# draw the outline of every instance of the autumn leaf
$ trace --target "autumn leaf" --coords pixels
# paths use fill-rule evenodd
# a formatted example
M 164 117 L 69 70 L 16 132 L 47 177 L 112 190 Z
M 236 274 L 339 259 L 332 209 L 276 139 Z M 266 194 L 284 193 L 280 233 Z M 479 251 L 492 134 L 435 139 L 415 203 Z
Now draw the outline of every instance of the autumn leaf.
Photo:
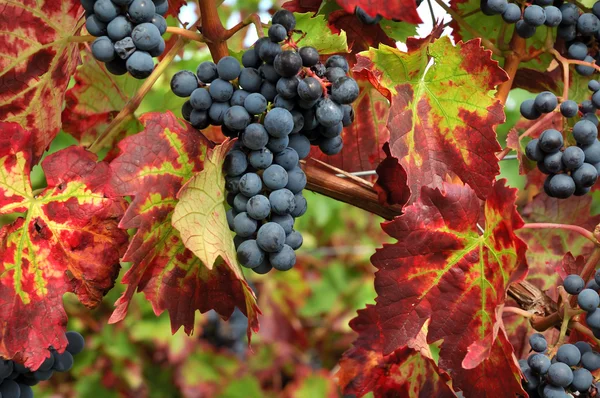
M 372 16 L 379 15 L 386 19 L 393 20 L 400 20 L 415 24 L 420 24 L 422 21 L 417 11 L 417 5 L 415 0 L 392 0 L 386 1 L 384 7 L 380 0 L 336 0 L 339 5 L 349 13 L 354 13 L 356 7 L 360 7 L 368 14 Z
M 496 345 L 501 328 L 501 317 L 497 313 L 506 299 L 506 292 L 510 284 L 523 279 L 527 270 L 525 255 L 526 245 L 514 232 L 524 224 L 515 207 L 516 190 L 505 187 L 505 181 L 499 181 L 492 188 L 483 208 L 474 191 L 467 186 L 444 184 L 444 193 L 424 186 L 419 200 L 405 208 L 405 214 L 383 224 L 383 230 L 398 242 L 385 245 L 372 256 L 372 263 L 377 269 L 375 284 L 378 295 L 376 309 L 381 322 L 383 354 L 387 355 L 404 346 L 419 333 L 424 323 L 429 321 L 427 340 L 430 344 L 442 339 L 439 363 L 441 369 L 451 374 L 454 380 L 466 369 L 474 369 L 488 358 Z M 465 389 L 467 385 L 457 384 L 457 388 Z
M 6 0 L 0 0 L 0 80 L 0 120 L 18 123 L 32 133 L 33 157 L 38 159 L 60 130 L 64 95 L 71 76 L 74 72 L 79 60 L 78 44 L 70 42 L 69 38 L 78 32 L 83 23 L 80 19 L 82 11 L 79 0 L 49 1 L 22 0 L 18 2 Z
M 314 15 L 311 13 L 294 13 L 297 23 L 295 29 L 300 32 L 294 33 L 293 37 L 299 46 L 311 46 L 317 49 L 320 55 L 321 54 L 348 53 L 348 47 L 346 37 L 346 33 L 342 31 L 337 34 L 332 34 L 327 24 L 327 21 L 323 15 Z
M 491 192 L 495 177 L 499 172 L 498 162 L 495 155 L 501 148 L 496 139 L 495 127 L 504 121 L 503 105 L 493 97 L 495 87 L 507 79 L 506 74 L 490 57 L 491 52 L 482 48 L 478 39 L 453 46 L 448 37 L 443 37 L 433 42 L 431 38 L 418 42 L 419 46 L 406 53 L 383 45 L 376 49 L 361 53 L 354 70 L 368 73 L 371 81 L 383 94 L 388 95 L 392 102 L 387 125 L 390 131 L 391 154 L 398 159 L 407 172 L 409 179 L 409 186 L 415 199 L 419 194 L 421 186 L 441 188 L 448 175 L 455 175 L 473 188 L 482 200 Z
M 377 167 L 377 172 L 378 178 L 373 187 L 378 194 L 379 201 L 383 206 L 404 205 L 408 202 L 411 194 L 407 184 L 407 174 L 403 167 L 399 164 L 398 160 L 391 155 L 388 143 L 385 143 L 383 149 L 387 156 Z
M 68 343 L 65 337 L 67 318 L 62 302 L 63 294 L 73 292 L 85 306 L 92 308 L 99 304 L 106 292 L 111 289 L 119 271 L 119 259 L 128 239 L 126 232 L 116 226 L 125 209 L 124 201 L 112 199 L 106 185 L 110 168 L 106 162 L 96 163 L 96 156 L 80 147 L 70 147 L 49 156 L 42 163 L 48 186 L 40 193 L 33 193 L 29 179 L 33 156 L 32 135 L 15 123 L 0 123 L 0 215 L 26 213 L 0 230 L 0 258 L 4 267 L 0 283 L 0 316 L 2 320 L 0 354 L 3 358 L 14 358 L 34 370 L 50 355 L 47 349 L 51 346 L 62 352 Z
M 126 315 L 129 304 L 136 290 L 144 293 L 158 316 L 166 309 L 169 313 L 173 334 L 183 325 L 186 333 L 191 334 L 194 327 L 195 310 L 199 310 L 203 313 L 213 309 L 226 319 L 232 314 L 236 306 L 250 318 L 249 327 L 257 328 L 255 300 L 252 292 L 239 272 L 224 261 L 206 264 L 184 245 L 179 232 L 172 224 L 173 214 L 178 203 L 177 194 L 184 185 L 206 166 L 206 155 L 212 144 L 195 129 L 179 120 L 171 112 L 145 114 L 140 119 L 145 128 L 142 132 L 126 138 L 119 143 L 121 154 L 111 162 L 112 175 L 111 184 L 117 195 L 134 197 L 120 224 L 121 228 L 138 228 L 122 261 L 132 261 L 131 269 L 124 276 L 123 283 L 128 285 L 126 290 L 116 304 L 117 308 L 110 319 L 111 324 L 122 320 Z M 220 242 L 223 247 L 228 243 Z
M 375 397 L 390 397 L 388 396 L 423 398 L 437 397 L 442 398 L 456 396 L 447 383 L 449 379 L 447 374 L 440 372 L 432 358 L 422 355 L 419 349 L 415 347 L 404 346 L 387 355 L 382 354 L 383 345 L 381 329 L 382 323 L 374 305 L 367 305 L 366 309 L 358 310 L 358 316 L 350 322 L 351 328 L 359 334 L 358 339 L 354 342 L 354 346 L 345 352 L 340 362 L 340 371 L 336 374 L 344 394 L 360 397 L 372 391 Z
M 127 74 L 119 77 L 108 72 L 104 64 L 94 59 L 91 54 L 86 52 L 83 65 L 78 68 L 75 74 L 75 85 L 66 92 L 66 106 L 62 114 L 63 130 L 77 139 L 82 145 L 89 146 L 98 136 L 104 132 L 109 124 L 136 93 L 143 81 L 134 78 Z M 135 115 L 131 114 L 124 121 L 116 138 L 120 138 L 140 131 L 141 127 Z M 112 148 L 113 142 L 108 141 L 107 146 Z

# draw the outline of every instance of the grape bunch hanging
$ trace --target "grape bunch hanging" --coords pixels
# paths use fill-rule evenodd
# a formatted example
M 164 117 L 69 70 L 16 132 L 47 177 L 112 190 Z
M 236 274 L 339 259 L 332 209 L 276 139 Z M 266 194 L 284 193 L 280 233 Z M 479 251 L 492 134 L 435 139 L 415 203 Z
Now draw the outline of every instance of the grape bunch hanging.
M 600 174 L 600 142 L 598 138 L 598 119 L 595 114 L 596 110 L 600 107 L 600 82 L 593 80 L 587 85 L 594 93 L 591 100 L 583 101 L 580 107 L 575 101 L 568 100 L 561 103 L 559 108 L 562 116 L 567 119 L 572 119 L 581 112 L 583 117 L 572 126 L 572 135 L 575 145 L 567 145 L 562 133 L 555 129 L 545 129 L 539 137 L 532 140 L 527 144 L 525 152 L 529 159 L 537 162 L 538 169 L 543 173 L 548 175 L 544 184 L 544 190 L 548 196 L 556 198 L 565 199 L 573 195 L 578 196 L 586 195 L 597 181 Z M 552 92 L 542 92 L 533 99 L 525 100 L 520 107 L 521 115 L 527 119 L 532 120 L 538 119 L 542 114 L 554 112 L 558 105 L 557 97 Z
M 92 55 L 99 61 L 104 62 L 109 72 L 115 75 L 122 75 L 128 72 L 135 78 L 143 79 L 149 76 L 154 69 L 154 62 L 153 57 L 161 56 L 165 49 L 165 42 L 162 36 L 168 27 L 164 17 L 169 7 L 168 0 L 80 0 L 86 12 L 86 28 L 91 35 L 97 37 L 91 45 Z
M 226 176 L 227 202 L 231 206 L 226 215 L 230 229 L 236 233 L 234 240 L 239 262 L 244 266 L 260 274 L 268 273 L 272 268 L 283 271 L 291 269 L 296 261 L 295 251 L 303 244 L 302 235 L 294 229 L 295 218 L 302 216 L 307 210 L 307 202 L 302 192 L 308 181 L 298 161 L 307 157 L 312 144 L 328 155 L 335 155 L 343 149 L 342 130 L 353 122 L 354 116 L 351 104 L 359 96 L 359 88 L 355 80 L 348 76 L 349 66 L 345 58 L 334 54 L 322 64 L 317 50 L 312 47 L 297 47 L 290 37 L 297 23 L 293 14 L 283 9 L 274 14 L 268 36 L 260 39 L 242 56 L 242 66 L 234 57 L 224 57 L 218 63 L 202 62 L 196 71 L 179 71 L 171 80 L 172 91 L 177 95 L 189 99 L 183 106 L 182 114 L 196 129 L 204 129 L 211 125 L 220 126 L 224 136 L 239 139 L 225 159 L 224 168 Z
M 33 398 L 34 395 L 31 387 L 36 385 L 40 382 L 49 380 L 55 372 L 66 372 L 70 370 L 74 363 L 74 356 L 83 351 L 85 344 L 84 338 L 78 332 L 70 331 L 65 334 L 68 342 L 66 350 L 60 354 L 54 349 L 50 349 L 50 355 L 37 370 L 33 371 L 18 363 L 11 360 L 2 360 L 0 357 L 0 398 Z

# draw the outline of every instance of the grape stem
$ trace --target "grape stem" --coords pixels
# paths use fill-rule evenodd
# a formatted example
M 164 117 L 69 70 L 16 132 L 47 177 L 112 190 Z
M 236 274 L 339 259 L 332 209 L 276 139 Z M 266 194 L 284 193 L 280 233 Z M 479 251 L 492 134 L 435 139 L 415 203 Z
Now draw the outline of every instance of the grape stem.
M 527 223 L 522 226 L 522 229 L 560 229 L 575 232 L 581 235 L 596 245 L 600 247 L 600 241 L 599 243 L 592 232 L 587 230 L 584 228 L 574 225 L 567 224 L 545 223 Z
M 254 13 L 247 17 L 230 29 L 225 32 L 222 39 L 227 40 L 235 34 L 247 26 L 251 24 L 255 25 L 258 36 L 262 38 L 264 35 L 263 25 L 258 14 Z
M 205 42 L 207 41 L 205 37 L 201 34 L 190 30 L 176 27 L 167 27 L 167 32 L 184 37 L 190 40 L 200 42 Z
M 528 319 L 533 318 L 534 314 L 530 312 L 517 307 L 514 307 L 510 306 L 508 307 L 504 307 L 503 310 L 504 313 L 513 313 L 519 315 Z
M 580 275 L 584 281 L 588 281 L 591 278 L 595 271 L 596 267 L 600 262 L 600 247 L 596 247 L 589 257 L 580 274 Z M 599 244 L 596 242 L 597 246 Z

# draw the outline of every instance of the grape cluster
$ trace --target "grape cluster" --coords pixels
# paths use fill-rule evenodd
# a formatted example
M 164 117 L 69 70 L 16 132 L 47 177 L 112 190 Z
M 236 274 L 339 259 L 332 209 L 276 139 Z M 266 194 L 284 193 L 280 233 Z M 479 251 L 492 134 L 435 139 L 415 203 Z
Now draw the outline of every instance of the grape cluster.
M 83 351 L 85 344 L 84 338 L 78 332 L 70 331 L 65 334 L 68 341 L 68 345 L 64 353 L 60 354 L 55 350 L 51 349 L 51 354 L 36 371 L 32 371 L 23 365 L 11 360 L 4 360 L 0 359 L 0 398 L 32 398 L 34 395 L 31 387 L 42 381 L 46 381 L 50 379 L 54 372 L 67 372 L 72 368 L 74 361 L 73 357 Z
M 562 116 L 568 119 L 573 118 L 581 111 L 584 116 L 572 126 L 572 135 L 577 145 L 566 146 L 562 133 L 555 129 L 545 129 L 538 138 L 532 140 L 527 144 L 525 152 L 529 159 L 537 162 L 538 170 L 548 175 L 544 184 L 544 190 L 548 196 L 563 199 L 567 198 L 573 195 L 580 196 L 589 192 L 598 179 L 600 172 L 600 141 L 598 141 L 598 120 L 594 113 L 600 106 L 600 85 L 598 81 L 592 80 L 589 85 L 591 89 L 596 89 L 591 101 L 585 101 L 579 106 L 575 101 L 569 100 L 562 102 L 559 107 Z M 554 112 L 558 105 L 557 97 L 552 92 L 542 92 L 533 99 L 525 100 L 520 107 L 521 116 L 533 121 L 545 113 Z
M 316 145 L 327 155 L 339 154 L 343 146 L 341 134 L 343 127 L 352 123 L 354 116 L 351 104 L 358 96 L 359 88 L 355 80 L 348 76 L 349 66 L 345 58 L 338 55 L 330 56 L 323 65 L 314 47 L 296 47 L 289 37 L 297 22 L 290 11 L 281 10 L 274 14 L 268 36 L 260 39 L 242 57 L 242 67 L 234 57 L 223 57 L 218 63 L 202 62 L 195 73 L 181 70 L 171 79 L 171 89 L 177 96 L 190 98 L 182 107 L 182 114 L 195 128 L 203 129 L 211 125 L 219 126 L 226 137 L 239 138 L 225 159 L 224 170 L 226 175 L 227 201 L 232 208 L 226 213 L 230 229 L 236 233 L 234 240 L 240 264 L 260 274 L 268 272 L 273 268 L 284 271 L 292 268 L 296 261 L 295 251 L 303 244 L 302 234 L 294 230 L 294 219 L 303 215 L 307 209 L 307 202 L 302 193 L 308 181 L 298 162 L 308 156 L 311 144 Z
M 526 5 L 522 12 L 520 4 L 510 3 L 506 0 L 481 0 L 480 4 L 480 8 L 485 15 L 501 15 L 504 21 L 511 24 L 516 23 L 515 30 L 520 37 L 529 38 L 535 34 L 537 27 L 544 25 L 551 27 L 559 26 L 564 20 L 564 13 L 561 8 L 555 7 L 552 0 L 535 0 L 531 5 Z
M 135 78 L 143 79 L 149 76 L 154 69 L 154 58 L 159 56 L 165 51 L 165 42 L 162 36 L 168 27 L 164 17 L 169 7 L 168 0 L 80 0 L 86 12 L 86 28 L 90 34 L 97 37 L 91 47 L 93 56 L 99 61 L 104 62 L 109 72 L 115 75 L 122 75 L 128 72 Z

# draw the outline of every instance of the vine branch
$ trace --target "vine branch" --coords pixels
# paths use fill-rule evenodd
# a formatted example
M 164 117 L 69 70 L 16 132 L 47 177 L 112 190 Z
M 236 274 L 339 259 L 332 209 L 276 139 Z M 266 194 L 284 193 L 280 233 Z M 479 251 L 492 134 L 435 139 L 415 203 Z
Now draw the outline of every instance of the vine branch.
M 223 37 L 223 40 L 227 40 L 241 30 L 247 26 L 251 24 L 255 25 L 257 32 L 258 37 L 264 37 L 263 25 L 258 14 L 254 13 L 247 17 L 230 29 L 226 31 Z
M 522 228 L 525 229 L 560 229 L 574 232 L 579 234 L 589 240 L 596 245 L 600 247 L 600 241 L 599 243 L 592 232 L 587 230 L 584 228 L 574 225 L 566 224 L 544 223 L 525 223 Z

